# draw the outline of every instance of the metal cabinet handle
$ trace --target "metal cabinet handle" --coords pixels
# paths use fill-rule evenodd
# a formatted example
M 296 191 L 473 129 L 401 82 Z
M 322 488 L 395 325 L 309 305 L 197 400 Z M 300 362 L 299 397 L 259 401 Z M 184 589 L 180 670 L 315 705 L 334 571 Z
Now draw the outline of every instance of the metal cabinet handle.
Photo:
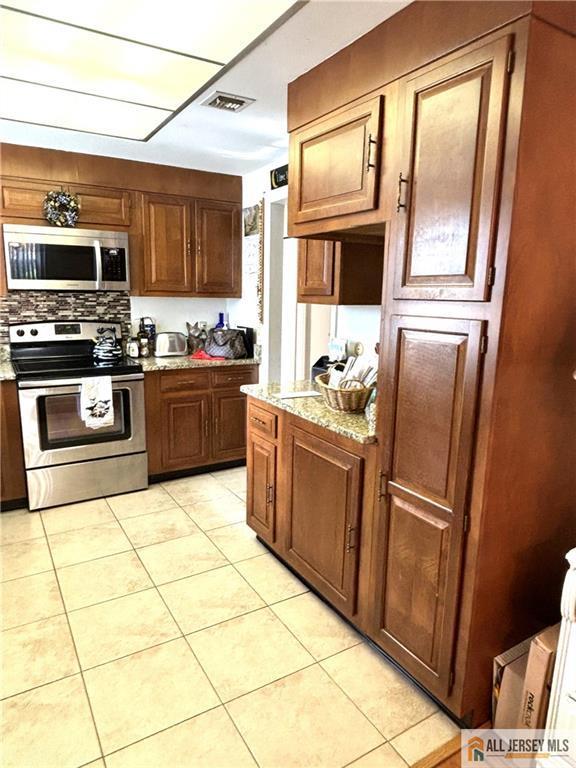
M 256 417 L 256 416 L 252 416 L 250 417 L 251 421 L 255 422 L 263 426 L 266 426 L 266 423 L 262 420 Z
M 187 256 L 190 257 L 191 255 L 191 242 L 189 239 L 187 242 Z
M 373 138 L 371 133 L 368 134 L 367 147 L 367 155 L 366 172 L 368 173 L 371 168 L 375 168 L 376 164 L 374 160 L 372 152 L 373 148 L 376 149 L 377 142 L 377 138 Z
M 407 209 L 407 205 L 406 201 L 402 202 L 402 196 L 403 190 L 402 185 L 406 185 L 406 192 L 408 187 L 408 178 L 404 178 L 402 172 L 400 172 L 399 177 L 398 187 L 397 208 L 397 212 L 400 212 L 401 209 L 405 210 Z
M 356 547 L 355 534 L 356 528 L 348 524 L 347 531 L 347 537 L 346 552 L 349 552 Z
M 269 504 L 273 503 L 274 497 L 274 486 L 271 484 L 267 484 L 266 489 L 266 500 L 267 504 Z

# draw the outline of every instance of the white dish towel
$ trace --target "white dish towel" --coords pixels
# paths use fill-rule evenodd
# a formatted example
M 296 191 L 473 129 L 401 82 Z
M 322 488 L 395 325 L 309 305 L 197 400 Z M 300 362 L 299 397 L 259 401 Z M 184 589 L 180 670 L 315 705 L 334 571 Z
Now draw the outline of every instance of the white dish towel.
M 96 377 L 83 378 L 81 386 L 81 395 L 80 399 L 81 417 L 88 428 L 93 429 L 98 429 L 114 425 L 114 412 L 112 392 L 112 384 L 110 376 L 94 376 Z

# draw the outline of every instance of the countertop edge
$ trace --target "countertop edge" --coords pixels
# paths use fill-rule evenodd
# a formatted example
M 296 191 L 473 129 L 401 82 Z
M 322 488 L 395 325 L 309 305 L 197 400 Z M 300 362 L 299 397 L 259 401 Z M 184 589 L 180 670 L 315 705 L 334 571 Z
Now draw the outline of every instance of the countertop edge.
M 247 384 L 240 387 L 241 392 L 259 401 L 321 427 L 363 445 L 373 445 L 377 443 L 376 434 L 361 435 L 347 427 L 330 420 L 331 412 L 324 417 L 299 411 L 297 403 L 302 401 L 296 398 L 293 403 L 289 399 L 281 400 L 271 394 L 261 392 L 265 385 L 257 384 Z M 366 419 L 361 414 L 350 414 L 334 411 L 334 419 L 344 416 L 349 416 Z

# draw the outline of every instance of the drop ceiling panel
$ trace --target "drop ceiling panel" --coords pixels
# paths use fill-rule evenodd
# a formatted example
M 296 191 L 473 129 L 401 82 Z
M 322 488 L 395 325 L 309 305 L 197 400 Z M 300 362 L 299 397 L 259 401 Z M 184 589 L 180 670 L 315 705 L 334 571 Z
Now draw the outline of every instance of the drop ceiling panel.
M 50 4 L 44 0 L 7 0 L 6 5 L 30 12 L 153 45 L 225 63 L 229 61 L 248 45 L 294 4 L 294 0 L 161 0 L 92 0 L 86 3 L 79 0 L 59 0 Z
M 41 86 L 0 78 L 0 116 L 6 119 L 58 127 L 124 138 L 142 140 L 163 120 L 170 115 L 169 111 L 147 107 Z
M 0 14 L 0 71 L 3 76 L 45 85 L 172 110 L 176 109 L 194 92 L 221 69 L 219 65 L 137 44 L 18 13 L 2 10 Z

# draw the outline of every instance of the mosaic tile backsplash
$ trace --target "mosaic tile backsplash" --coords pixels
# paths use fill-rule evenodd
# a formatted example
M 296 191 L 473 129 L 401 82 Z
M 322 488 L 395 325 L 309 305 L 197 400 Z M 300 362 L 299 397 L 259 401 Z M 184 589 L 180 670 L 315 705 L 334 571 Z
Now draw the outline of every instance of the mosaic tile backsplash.
M 108 292 L 104 291 L 90 292 L 25 291 L 12 291 L 6 296 L 0 297 L 0 345 L 9 341 L 8 324 L 18 323 L 63 320 L 99 320 L 122 323 L 124 337 L 130 334 L 130 292 Z

